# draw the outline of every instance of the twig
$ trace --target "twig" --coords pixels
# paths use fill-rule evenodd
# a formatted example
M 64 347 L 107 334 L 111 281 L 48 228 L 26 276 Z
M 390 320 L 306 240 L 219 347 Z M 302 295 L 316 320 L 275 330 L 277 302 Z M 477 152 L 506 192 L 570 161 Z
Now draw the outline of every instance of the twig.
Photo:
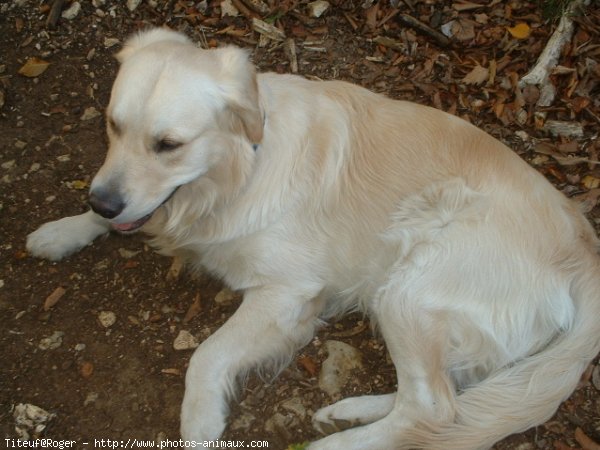
M 434 40 L 439 46 L 444 47 L 448 47 L 451 43 L 450 39 L 443 35 L 442 33 L 435 30 L 422 22 L 407 14 L 399 14 L 399 20 L 401 23 L 425 34 Z
M 237 8 L 239 12 L 247 18 L 250 19 L 258 18 L 260 16 L 259 15 L 252 11 L 240 0 L 232 0 L 233 5 Z
M 60 18 L 63 6 L 65 0 L 54 0 L 54 1 L 48 15 L 46 22 L 46 27 L 53 29 L 56 27 L 59 18 Z
M 573 13 L 578 9 L 589 4 L 589 0 L 573 0 L 563 14 L 557 28 L 551 36 L 533 68 L 519 81 L 519 87 L 523 88 L 527 85 L 535 85 L 540 86 L 540 97 L 536 106 L 550 106 L 553 102 L 556 95 L 556 90 L 550 79 L 550 75 L 552 70 L 557 64 L 563 48 L 571 39 L 574 28 L 574 23 L 572 17 Z

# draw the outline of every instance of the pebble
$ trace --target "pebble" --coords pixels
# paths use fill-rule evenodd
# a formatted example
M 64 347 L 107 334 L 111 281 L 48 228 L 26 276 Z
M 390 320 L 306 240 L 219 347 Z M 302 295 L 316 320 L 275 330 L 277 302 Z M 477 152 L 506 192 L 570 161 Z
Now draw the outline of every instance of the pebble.
M 238 417 L 234 420 L 230 426 L 230 430 L 235 431 L 239 430 L 248 431 L 251 426 L 256 419 L 256 417 L 248 412 L 244 412 Z
M 215 296 L 215 303 L 222 305 L 225 305 L 230 303 L 234 300 L 235 296 L 235 293 L 230 290 L 231 289 L 226 288 L 222 290 Z
M 350 378 L 352 369 L 353 370 L 362 368 L 362 355 L 357 349 L 341 341 L 330 340 L 323 344 L 328 354 L 327 359 L 323 362 L 319 378 L 318 384 L 320 388 L 331 396 L 340 393 L 342 388 Z
M 232 0 L 225 0 L 220 3 L 221 12 L 221 17 L 229 16 L 232 17 L 236 17 L 240 14 L 238 10 L 233 3 Z
M 74 349 L 76 352 L 80 352 L 84 350 L 85 350 L 86 346 L 85 344 L 81 343 L 75 345 Z
M 140 5 L 141 1 L 142 0 L 127 0 L 127 5 L 128 9 L 132 12 Z
M 75 19 L 80 12 L 81 10 L 81 4 L 75 0 L 68 9 L 64 10 L 61 15 L 64 19 L 71 20 Z
M 84 402 L 84 406 L 86 406 L 89 404 L 93 403 L 98 399 L 99 395 L 95 392 L 90 392 L 86 397 L 85 401 Z
M 16 161 L 14 160 L 9 160 L 9 161 L 2 163 L 1 166 L 2 168 L 7 170 L 10 169 L 14 168 L 16 165 Z
M 41 166 L 40 163 L 33 163 L 30 168 L 29 171 L 30 172 L 35 172 L 39 170 Z
M 15 430 L 20 439 L 26 441 L 30 440 L 32 438 L 37 439 L 45 429 L 48 422 L 57 416 L 56 415 L 48 412 L 40 407 L 32 404 L 24 404 L 20 403 L 15 406 L 13 413 L 13 417 L 15 421 Z
M 120 43 L 119 39 L 115 38 L 105 38 L 104 41 L 104 46 L 105 48 L 109 48 L 119 44 Z
M 62 340 L 65 332 L 59 331 L 55 331 L 51 336 L 41 339 L 40 344 L 39 342 L 38 348 L 42 350 L 54 350 L 62 345 Z
M 297 426 L 299 422 L 294 416 L 284 415 L 278 412 L 266 420 L 264 427 L 265 431 L 274 434 L 280 435 L 289 440 L 291 437 L 290 430 Z
M 114 312 L 110 311 L 101 311 L 98 316 L 98 319 L 100 323 L 104 328 L 108 328 L 112 326 L 116 321 L 116 316 Z
M 86 121 L 91 120 L 100 116 L 102 114 L 98 111 L 97 111 L 95 107 L 89 107 L 85 109 L 83 114 L 80 119 L 82 121 Z
M 199 344 L 197 340 L 190 332 L 185 330 L 181 330 L 178 335 L 175 339 L 173 345 L 174 350 L 187 350 L 196 348 Z
M 284 401 L 280 404 L 281 408 L 294 414 L 300 419 L 303 420 L 306 416 L 306 409 L 302 403 L 302 400 L 298 397 L 294 397 Z
M 322 0 L 318 0 L 312 2 L 307 5 L 308 7 L 309 15 L 313 17 L 318 18 L 328 10 L 330 6 L 329 2 Z

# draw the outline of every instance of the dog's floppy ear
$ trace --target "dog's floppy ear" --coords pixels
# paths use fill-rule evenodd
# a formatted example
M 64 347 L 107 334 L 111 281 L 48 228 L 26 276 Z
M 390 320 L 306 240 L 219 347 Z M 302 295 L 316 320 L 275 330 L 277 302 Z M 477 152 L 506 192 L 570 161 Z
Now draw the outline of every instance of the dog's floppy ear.
M 249 61 L 248 54 L 245 50 L 233 46 L 220 48 L 216 50 L 220 63 L 220 75 L 219 84 L 229 104 L 231 110 L 241 121 L 245 132 L 251 142 L 258 143 L 262 140 L 263 132 L 263 117 L 259 103 L 259 90 L 254 65 Z
M 166 41 L 184 43 L 192 43 L 185 35 L 166 28 L 153 28 L 148 30 L 139 32 L 130 37 L 125 43 L 121 51 L 115 55 L 118 61 L 122 63 L 133 54 L 139 50 L 151 44 Z

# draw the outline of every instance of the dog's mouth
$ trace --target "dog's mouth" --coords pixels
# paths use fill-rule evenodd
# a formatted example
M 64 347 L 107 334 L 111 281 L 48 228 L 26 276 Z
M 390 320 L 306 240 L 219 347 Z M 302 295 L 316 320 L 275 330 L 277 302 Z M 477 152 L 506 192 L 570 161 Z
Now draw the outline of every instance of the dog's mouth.
M 143 217 L 135 221 L 127 223 L 112 223 L 112 228 L 117 231 L 123 233 L 132 232 L 136 231 L 140 228 L 153 216 L 155 210 Z M 161 204 L 159 207 L 163 205 Z
M 158 207 L 148 214 L 132 222 L 122 223 L 112 223 L 111 225 L 114 230 L 123 233 L 132 233 L 138 230 L 147 222 L 148 222 L 155 212 L 172 198 L 176 191 L 178 190 L 179 186 L 177 186 L 167 197 L 164 201 L 160 203 Z

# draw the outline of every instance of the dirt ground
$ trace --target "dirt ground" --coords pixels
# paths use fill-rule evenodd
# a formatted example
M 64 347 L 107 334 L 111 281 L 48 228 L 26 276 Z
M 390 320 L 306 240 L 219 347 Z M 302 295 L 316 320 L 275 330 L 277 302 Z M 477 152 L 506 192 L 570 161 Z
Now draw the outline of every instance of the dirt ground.
M 172 261 L 156 254 L 143 243 L 143 235 L 105 237 L 60 263 L 36 260 L 25 253 L 25 236 L 44 222 L 86 211 L 87 186 L 104 157 L 106 140 L 102 115 L 117 68 L 113 55 L 130 32 L 151 24 L 171 26 L 210 46 L 231 43 L 249 48 L 260 70 L 292 71 L 287 45 L 271 40 L 262 47 L 247 15 L 221 18 L 220 1 L 144 1 L 131 12 L 123 1 L 107 0 L 80 3 L 82 8 L 72 19 L 59 18 L 54 28 L 47 21 L 50 5 L 42 1 L 0 0 L 0 361 L 0 438 L 17 438 L 12 408 L 19 403 L 32 403 L 54 414 L 41 436 L 78 441 L 78 448 L 93 439 L 178 439 L 179 410 L 184 388 L 184 375 L 191 351 L 174 351 L 173 342 L 180 330 L 188 330 L 201 342 L 233 313 L 241 298 L 215 302 L 222 287 L 216 279 L 184 273 L 174 279 L 167 277 Z M 270 2 L 279 6 L 260 16 L 276 24 L 295 45 L 300 75 L 348 80 L 388 95 L 441 107 L 469 120 L 506 142 L 568 195 L 584 201 L 591 221 L 599 228 L 600 212 L 597 206 L 600 168 L 588 160 L 598 160 L 600 71 L 598 67 L 600 7 L 595 3 L 577 20 L 575 34 L 560 58 L 561 69 L 551 77 L 559 93 L 550 108 L 536 107 L 538 91 L 518 88 L 516 82 L 531 68 L 557 23 L 544 19 L 537 2 L 520 1 L 473 4 L 414 0 L 409 2 L 355 2 L 334 1 L 321 18 L 311 18 L 306 1 Z M 308 441 L 319 437 L 309 421 L 313 411 L 336 400 L 319 389 L 317 379 L 325 354 L 322 343 L 332 339 L 346 342 L 361 351 L 364 365 L 344 387 L 343 396 L 394 391 L 395 375 L 382 342 L 370 332 L 366 319 L 357 314 L 326 326 L 277 379 L 267 381 L 251 376 L 238 396 L 224 439 L 268 441 L 269 448 L 282 449 L 291 443 Z M 548 423 L 500 442 L 495 449 L 586 449 L 585 436 L 600 442 L 600 373 L 594 363 L 579 388 Z M 400 22 L 401 14 L 408 14 L 438 30 L 453 19 L 460 29 L 450 30 L 449 46 Z M 544 125 L 551 119 L 581 127 L 582 133 L 552 139 Z M 61 332 L 56 348 L 42 349 L 39 344 L 57 332 Z M 44 303 L 59 288 L 65 289 L 55 305 L 45 310 Z M 520 22 L 528 24 L 530 35 L 522 37 L 513 27 Z M 112 312 L 116 321 L 106 328 L 98 319 Z M 193 302 L 200 305 L 200 313 L 183 321 Z M 486 68 L 481 79 L 468 78 L 477 66 Z M 40 58 L 35 67 L 24 68 L 31 57 Z M 395 41 L 382 43 L 381 36 Z

